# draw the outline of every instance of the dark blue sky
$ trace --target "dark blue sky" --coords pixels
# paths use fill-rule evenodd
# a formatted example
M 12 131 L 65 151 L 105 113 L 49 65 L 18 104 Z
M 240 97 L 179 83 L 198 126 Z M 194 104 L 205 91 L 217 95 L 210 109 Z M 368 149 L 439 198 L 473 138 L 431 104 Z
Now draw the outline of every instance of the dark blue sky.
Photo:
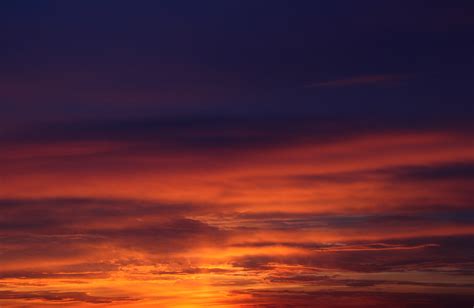
M 388 116 L 441 117 L 457 118 L 472 114 L 474 67 L 474 4 L 470 1 L 232 1 L 140 1 L 132 4 L 126 1 L 11 1 L 1 3 L 2 46 L 0 50 L 1 120 L 6 122 L 79 118 L 141 117 L 168 114 L 244 114 L 248 115 L 291 114 L 374 117 Z

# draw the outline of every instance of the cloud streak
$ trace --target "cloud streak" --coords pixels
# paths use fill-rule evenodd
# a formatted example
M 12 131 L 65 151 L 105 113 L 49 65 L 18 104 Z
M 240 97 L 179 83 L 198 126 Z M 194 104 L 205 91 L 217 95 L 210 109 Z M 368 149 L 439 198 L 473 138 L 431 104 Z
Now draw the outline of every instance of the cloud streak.
M 386 84 L 384 85 L 396 84 L 408 77 L 407 75 L 383 74 L 375 74 L 373 75 L 363 75 L 347 78 L 332 80 L 313 83 L 306 86 L 307 88 L 330 87 L 341 87 L 360 86 L 375 85 Z

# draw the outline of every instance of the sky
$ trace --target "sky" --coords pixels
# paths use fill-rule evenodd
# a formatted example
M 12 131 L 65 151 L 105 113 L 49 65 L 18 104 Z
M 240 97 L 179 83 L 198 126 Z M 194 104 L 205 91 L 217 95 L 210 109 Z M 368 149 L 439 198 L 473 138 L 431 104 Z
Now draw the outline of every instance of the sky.
M 382 307 L 471 307 L 474 303 L 474 3 L 470 1 L 406 0 L 322 1 L 163 1 L 1 1 L 0 7 L 0 307 Z

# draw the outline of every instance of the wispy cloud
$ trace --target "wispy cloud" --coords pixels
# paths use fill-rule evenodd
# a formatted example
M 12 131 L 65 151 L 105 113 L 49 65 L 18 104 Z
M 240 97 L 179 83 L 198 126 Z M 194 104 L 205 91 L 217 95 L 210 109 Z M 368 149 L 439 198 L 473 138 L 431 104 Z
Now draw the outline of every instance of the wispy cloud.
M 69 303 L 74 302 L 81 302 L 99 304 L 111 303 L 117 301 L 130 301 L 135 299 L 127 297 L 115 297 L 93 296 L 88 294 L 84 292 L 68 292 L 46 291 L 28 292 L 6 291 L 0 291 L 0 299 L 17 299 L 33 301 L 34 300 L 39 300 L 48 302 L 52 301 L 53 302 Z
M 339 87 L 354 86 L 363 85 L 384 84 L 388 84 L 397 83 L 404 79 L 408 77 L 408 75 L 396 74 L 374 74 L 372 75 L 362 75 L 339 79 L 323 81 L 315 82 L 310 84 L 306 86 L 307 88 L 324 87 Z

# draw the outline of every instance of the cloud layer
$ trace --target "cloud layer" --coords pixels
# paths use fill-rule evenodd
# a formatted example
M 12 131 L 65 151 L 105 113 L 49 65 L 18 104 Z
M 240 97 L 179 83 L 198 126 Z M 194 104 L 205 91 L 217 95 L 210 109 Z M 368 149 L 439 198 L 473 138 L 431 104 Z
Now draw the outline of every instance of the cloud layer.
M 55 123 L 4 133 L 0 138 L 5 150 L 1 155 L 7 163 L 0 167 L 5 180 L 0 192 L 1 299 L 8 305 L 59 303 L 63 305 L 152 305 L 175 306 L 186 304 L 219 306 L 272 305 L 308 306 L 316 301 L 329 307 L 338 307 L 349 301 L 356 307 L 409 305 L 442 306 L 449 302 L 468 303 L 474 283 L 474 218 L 472 193 L 474 150 L 469 138 L 471 131 L 468 124 L 429 122 L 400 126 L 395 123 L 371 123 L 331 121 L 314 118 L 237 118 L 225 120 L 198 117 L 80 123 Z

